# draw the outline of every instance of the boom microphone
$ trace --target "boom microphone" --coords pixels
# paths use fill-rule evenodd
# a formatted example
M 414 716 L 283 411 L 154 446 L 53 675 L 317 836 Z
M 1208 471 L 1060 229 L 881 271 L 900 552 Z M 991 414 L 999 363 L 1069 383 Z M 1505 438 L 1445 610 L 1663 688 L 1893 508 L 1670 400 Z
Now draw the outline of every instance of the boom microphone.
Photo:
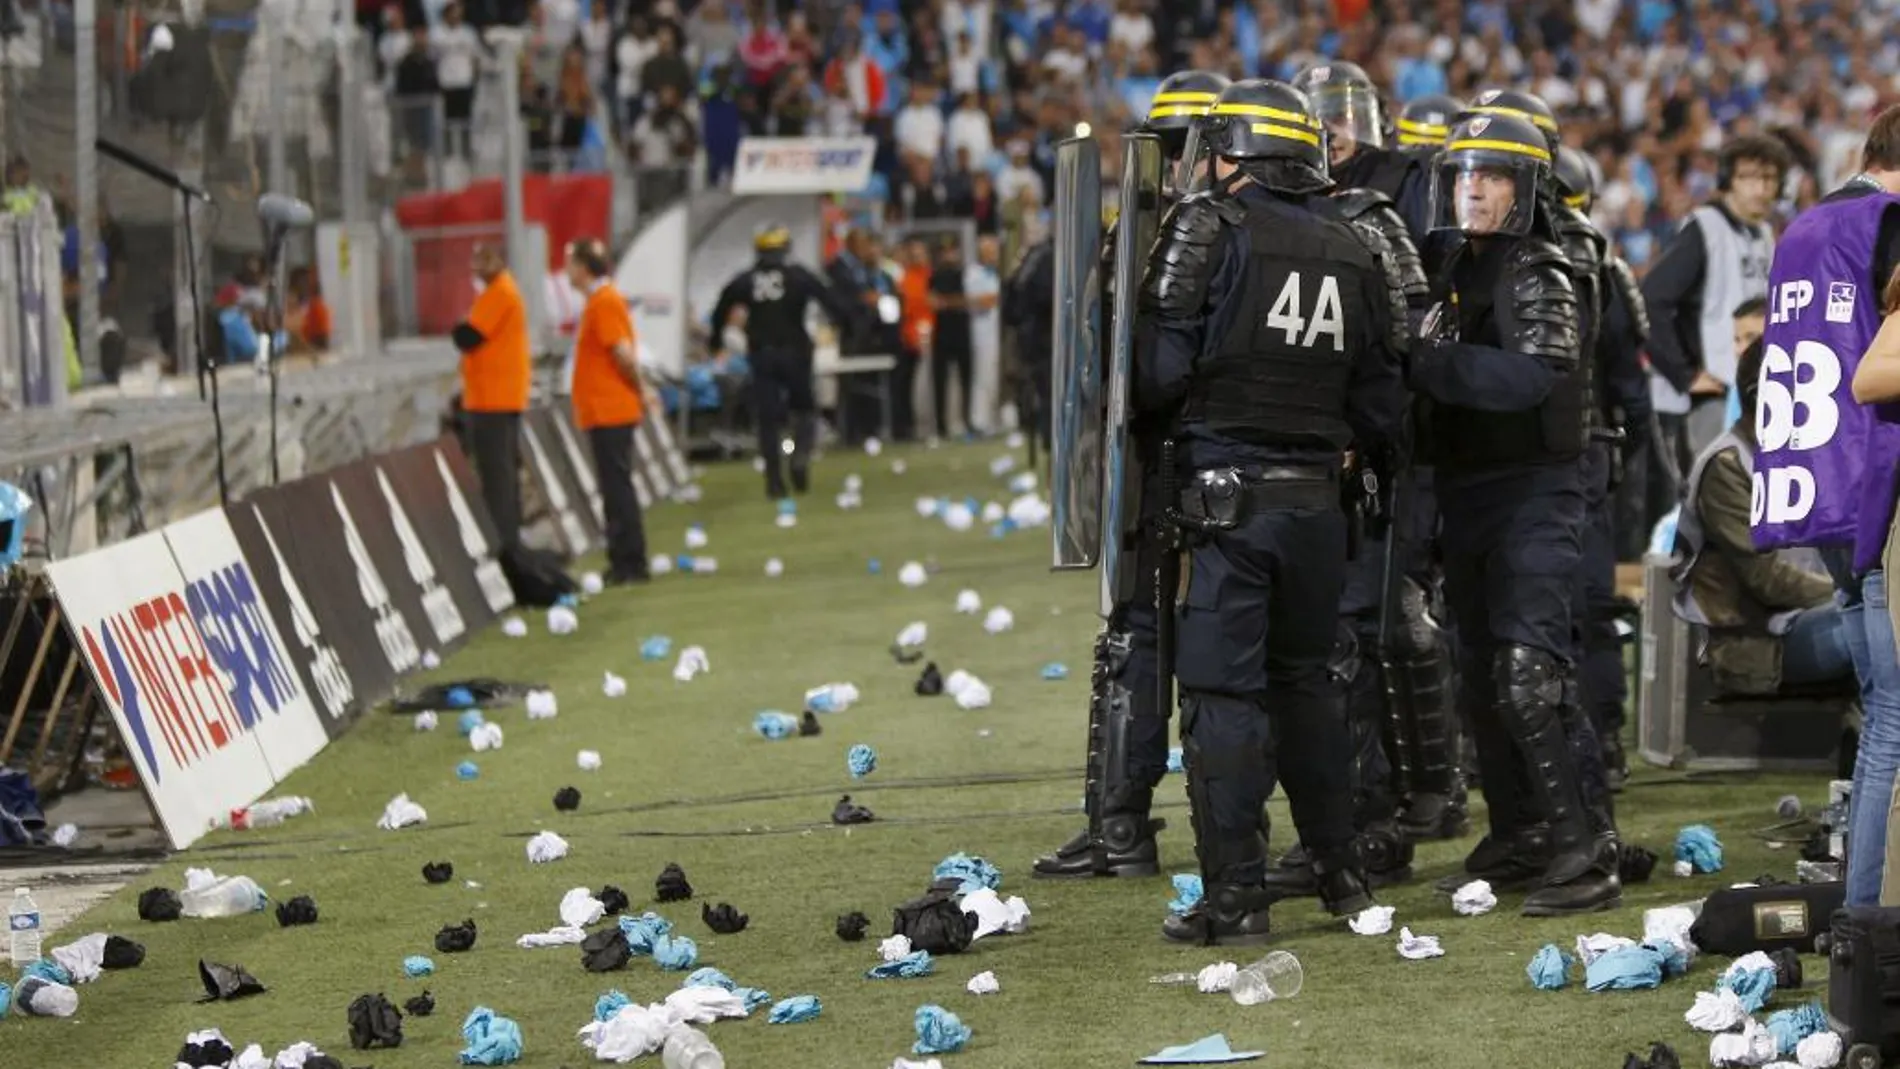
M 278 231 L 308 227 L 314 223 L 314 211 L 307 202 L 287 195 L 272 193 L 261 196 L 257 202 L 257 213 L 260 220 L 269 230 Z
M 101 137 L 95 139 L 95 150 L 188 196 L 210 203 L 212 199 L 207 192 L 186 182 L 174 171 L 167 169 L 139 154 Z

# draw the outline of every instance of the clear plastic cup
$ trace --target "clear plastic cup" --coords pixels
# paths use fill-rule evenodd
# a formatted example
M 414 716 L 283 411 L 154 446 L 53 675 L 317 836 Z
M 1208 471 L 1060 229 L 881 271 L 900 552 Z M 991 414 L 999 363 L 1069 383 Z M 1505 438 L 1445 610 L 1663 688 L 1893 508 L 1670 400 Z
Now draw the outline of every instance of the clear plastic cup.
M 1265 1002 L 1290 998 L 1298 995 L 1303 983 L 1303 969 L 1297 958 L 1288 951 L 1273 951 L 1259 961 L 1238 970 L 1228 992 L 1236 1003 L 1245 1006 L 1257 1005 Z

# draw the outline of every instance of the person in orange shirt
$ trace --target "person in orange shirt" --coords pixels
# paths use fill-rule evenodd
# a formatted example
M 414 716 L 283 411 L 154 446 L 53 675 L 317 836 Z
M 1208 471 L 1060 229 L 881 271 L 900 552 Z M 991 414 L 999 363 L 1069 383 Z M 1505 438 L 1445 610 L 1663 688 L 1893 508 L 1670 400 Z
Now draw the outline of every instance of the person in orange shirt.
M 289 307 L 286 313 L 285 326 L 292 336 L 292 352 L 321 352 L 328 349 L 331 341 L 332 324 L 330 311 L 322 296 L 314 270 L 308 266 L 300 266 L 289 273 L 288 283 Z
M 603 243 L 585 239 L 569 245 L 565 270 L 576 288 L 587 296 L 576 332 L 572 394 L 576 423 L 588 436 L 595 463 L 607 531 L 608 585 L 645 581 L 649 578 L 642 513 L 633 485 L 634 434 L 643 416 L 642 386 L 637 363 L 637 345 L 629 304 L 610 278 L 612 266 Z
M 518 475 L 518 451 L 522 415 L 529 403 L 531 375 L 531 349 L 526 305 L 499 249 L 479 244 L 473 253 L 473 270 L 483 287 L 466 318 L 452 329 L 451 338 L 463 355 L 461 366 L 464 443 L 474 462 L 486 503 L 504 551 L 518 543 L 521 512 Z
M 903 260 L 904 270 L 898 286 L 902 307 L 901 338 L 903 349 L 893 375 L 893 436 L 905 442 L 915 438 L 916 427 L 914 392 L 917 370 L 929 357 L 935 322 L 935 305 L 929 288 L 934 269 L 926 243 L 920 239 L 912 239 L 905 244 Z

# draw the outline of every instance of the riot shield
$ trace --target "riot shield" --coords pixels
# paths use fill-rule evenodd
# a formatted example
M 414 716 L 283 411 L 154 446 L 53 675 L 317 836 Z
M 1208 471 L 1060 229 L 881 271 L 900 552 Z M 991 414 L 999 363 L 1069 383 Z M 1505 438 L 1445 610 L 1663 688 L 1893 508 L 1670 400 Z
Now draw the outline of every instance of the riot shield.
M 1057 144 L 1051 244 L 1054 280 L 1052 370 L 1051 496 L 1054 569 L 1087 569 L 1097 564 L 1102 543 L 1102 478 L 1105 395 L 1100 353 L 1101 307 L 1100 249 L 1102 241 L 1101 151 L 1092 139 L 1074 138 Z
M 1113 301 L 1105 370 L 1106 410 L 1103 434 L 1103 523 L 1101 613 L 1105 617 L 1132 596 L 1136 586 L 1134 545 L 1141 521 L 1139 459 L 1129 447 L 1136 309 L 1141 276 L 1158 231 L 1163 206 L 1164 154 L 1160 138 L 1151 134 L 1130 134 L 1124 138 L 1112 287 Z

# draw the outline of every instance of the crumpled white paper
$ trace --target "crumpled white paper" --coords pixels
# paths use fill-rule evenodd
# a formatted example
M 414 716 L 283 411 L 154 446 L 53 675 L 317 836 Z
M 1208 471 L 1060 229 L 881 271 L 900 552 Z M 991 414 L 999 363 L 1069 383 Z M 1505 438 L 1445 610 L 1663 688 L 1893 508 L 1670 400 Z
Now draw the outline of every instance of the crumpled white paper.
M 1587 967 L 1604 954 L 1611 951 L 1636 945 L 1634 940 L 1601 932 L 1586 936 L 1578 935 L 1575 946 L 1578 959 Z
M 1018 495 L 1033 492 L 1038 484 L 1036 473 L 1026 471 L 1013 476 L 1010 480 L 1008 486 L 1010 492 Z
M 693 558 L 691 568 L 692 574 L 715 574 L 718 569 L 718 562 L 715 557 L 701 555 Z
M 1727 1032 L 1740 1027 L 1748 1015 L 1735 992 L 1725 989 L 1713 992 L 1701 991 L 1696 993 L 1694 1004 L 1685 1014 L 1685 1021 L 1692 1027 L 1700 1031 L 1715 1033 Z
M 1196 974 L 1196 987 L 1201 993 L 1210 994 L 1229 991 L 1238 971 L 1238 964 L 1224 961 L 1205 966 Z
M 592 1051 L 598 1061 L 626 1063 L 661 1049 L 672 1023 L 660 1007 L 631 1004 L 623 1007 L 609 1020 L 591 1022 L 580 1030 L 579 1037 L 583 1045 Z
M 578 627 L 578 617 L 573 609 L 557 604 L 548 610 L 547 621 L 548 630 L 552 635 L 563 636 L 573 633 Z
M 866 454 L 874 457 L 880 455 L 883 448 L 883 444 L 880 439 L 875 436 L 868 436 L 863 443 L 863 448 Z
M 972 937 L 973 941 L 995 933 L 1019 934 L 1026 930 L 1031 910 L 1020 896 L 1012 896 L 1005 902 L 994 889 L 981 888 L 963 896 L 960 904 L 963 912 L 976 914 L 977 926 Z
M 1483 880 L 1474 880 L 1460 887 L 1454 894 L 1452 899 L 1454 910 L 1462 916 L 1477 916 L 1489 912 L 1497 906 L 1498 901 L 1489 883 Z
M 1026 493 L 1012 500 L 1008 508 L 1008 517 L 1020 528 L 1038 527 L 1048 522 L 1051 515 L 1050 505 L 1032 493 Z
M 919 496 L 915 501 L 914 506 L 917 513 L 921 519 L 935 517 L 940 507 L 939 499 L 932 497 Z
M 431 710 L 424 710 L 416 715 L 413 722 L 414 730 L 421 732 L 435 731 L 438 726 L 438 714 Z
M 272 1069 L 271 1062 L 263 1053 L 261 1045 L 251 1044 L 244 1049 L 232 1063 L 231 1069 Z
M 769 578 L 776 578 L 782 575 L 784 570 L 784 564 L 778 557 L 768 559 L 764 566 L 764 574 Z
M 662 1010 L 675 1025 L 684 1023 L 705 1024 L 721 1018 L 741 1018 L 746 1016 L 743 997 L 720 987 L 708 985 L 682 988 L 670 993 L 662 1003 Z
M 907 471 L 907 463 L 902 459 L 894 459 L 890 464 L 890 471 L 895 475 L 904 475 Z
M 503 620 L 501 628 L 504 635 L 511 638 L 520 638 L 527 636 L 528 630 L 526 622 L 520 616 L 511 616 Z
M 895 643 L 901 649 L 911 649 L 923 646 L 927 642 L 928 632 L 927 624 L 921 622 L 912 622 L 901 629 L 896 638 Z
M 899 581 L 906 587 L 915 588 L 924 584 L 927 579 L 927 571 L 922 563 L 914 561 L 905 563 L 899 570 Z
M 597 751 L 587 750 L 580 750 L 577 755 L 577 767 L 583 771 L 597 771 L 601 766 L 601 756 Z
M 604 697 L 611 698 L 619 698 L 625 696 L 628 688 L 626 680 L 610 671 L 605 671 L 602 689 Z
M 838 508 L 842 510 L 850 510 L 862 508 L 862 495 L 856 492 L 846 490 L 836 495 L 835 502 Z
M 1672 871 L 1675 876 L 1682 878 L 1692 877 L 1694 873 L 1693 863 L 1686 860 L 1678 860 L 1672 863 Z
M 599 572 L 589 571 L 582 575 L 580 582 L 583 593 L 589 596 L 598 595 L 604 590 L 603 578 Z
M 60 825 L 56 828 L 52 836 L 52 841 L 58 848 L 70 848 L 79 836 L 79 827 L 75 824 L 68 822 Z
M 559 915 L 566 926 L 584 928 L 601 920 L 605 915 L 605 905 L 586 887 L 578 887 L 570 890 L 563 896 L 559 908 Z
M 547 689 L 535 689 L 528 692 L 525 697 L 526 714 L 529 720 L 538 720 L 556 717 L 558 710 L 558 703 L 554 693 Z
M 279 1052 L 272 1062 L 273 1069 L 302 1069 L 309 1059 L 325 1053 L 309 1041 L 300 1041 Z
M 982 603 L 978 592 L 972 589 L 964 589 L 956 596 L 955 611 L 960 614 L 973 615 L 981 611 Z
M 966 989 L 969 993 L 979 995 L 994 993 L 1000 991 L 1000 984 L 993 971 L 985 971 L 972 977 L 966 985 Z
M 1393 926 L 1395 907 L 1387 905 L 1374 905 L 1368 907 L 1350 919 L 1348 923 L 1351 930 L 1357 934 L 1364 936 L 1377 936 L 1389 933 Z
M 784 529 L 788 529 L 796 526 L 798 521 L 796 513 L 788 512 L 781 512 L 775 517 L 774 522 L 777 527 Z M 696 573 L 699 568 L 695 567 Z
M 522 949 L 536 949 L 580 944 L 586 939 L 587 933 L 580 927 L 562 925 L 551 929 L 543 933 L 530 933 L 520 936 L 515 944 Z
M 1744 974 L 1777 969 L 1774 962 L 1764 951 L 1754 951 L 1735 959 L 1724 971 L 1724 978 L 1738 978 Z
M 504 744 L 504 733 L 500 725 L 493 722 L 483 722 L 469 736 L 470 743 L 474 751 L 479 753 L 502 748 Z
M 700 646 L 689 646 L 681 652 L 673 672 L 675 680 L 681 682 L 689 682 L 699 674 L 708 671 L 710 667 L 706 651 Z
M 981 520 L 987 524 L 994 524 L 1000 522 L 1005 517 L 1005 508 L 1001 503 L 992 501 L 985 504 L 981 513 Z
M 984 625 L 985 630 L 991 634 L 999 634 L 1012 629 L 1014 624 L 1014 615 L 1007 607 L 997 606 L 990 609 L 985 618 Z
M 1770 1063 L 1763 1069 L 1803 1069 L 1797 1061 L 1793 1061 L 1783 1060 Z
M 1400 956 L 1409 960 L 1420 960 L 1442 956 L 1444 952 L 1437 936 L 1416 935 L 1407 927 L 1402 927 L 1400 940 L 1396 947 Z
M 441 661 L 440 656 L 433 650 L 428 650 L 423 653 L 421 659 L 421 665 L 424 670 L 433 670 L 440 667 Z
M 899 1057 L 892 1064 L 890 1069 L 943 1069 L 941 1061 L 935 1057 L 922 1062 Z
M 1643 943 L 1657 948 L 1672 947 L 1682 952 L 1691 963 L 1697 958 L 1698 951 L 1688 933 L 1697 918 L 1696 909 L 1687 906 L 1671 906 L 1646 910 L 1644 914 L 1644 928 Z
M 946 526 L 954 532 L 963 532 L 969 530 L 975 523 L 975 515 L 966 503 L 956 502 L 942 509 L 942 518 Z M 907 585 L 919 585 L 916 583 L 907 583 Z M 917 583 L 922 582 L 921 577 Z
M 1742 1031 L 1719 1034 L 1712 1038 L 1709 1056 L 1711 1065 L 1717 1067 L 1762 1067 L 1776 1059 L 1778 1048 L 1774 1038 L 1761 1023 L 1749 1017 L 1743 1024 Z
M 1796 1051 L 1796 1058 L 1802 1069 L 1830 1069 L 1839 1064 L 1844 1054 L 1844 1041 L 1839 1034 L 1830 1031 L 1813 1034 L 1799 1041 Z
M 845 492 L 852 493 L 861 493 L 863 486 L 863 479 L 858 473 L 851 473 L 846 475 L 843 481 L 843 488 Z
M 526 845 L 527 858 L 533 863 L 543 863 L 555 861 L 567 856 L 569 849 L 567 841 L 553 831 L 543 831 L 532 838 Z
M 74 984 L 88 984 L 99 978 L 103 971 L 103 959 L 108 936 L 103 933 L 94 933 L 64 946 L 53 948 L 50 952 L 50 958 L 71 973 Z
M 989 467 L 992 475 L 999 477 L 1007 474 L 1015 468 L 1018 459 L 1012 454 L 1001 454 L 991 460 Z
M 656 576 L 668 574 L 674 570 L 674 561 L 672 557 L 664 554 L 654 554 L 649 563 L 649 574 Z
M 878 950 L 881 960 L 887 963 L 897 961 L 907 956 L 912 951 L 911 943 L 908 937 L 900 933 L 886 938 L 879 943 Z
M 689 550 L 697 550 L 704 547 L 708 544 L 708 537 L 704 529 L 696 524 L 688 527 L 684 535 L 684 545 Z
M 991 687 L 979 680 L 973 680 L 970 684 L 961 690 L 954 699 L 959 708 L 966 710 L 974 710 L 988 707 L 992 700 Z
M 399 795 L 388 803 L 378 823 L 378 827 L 383 830 L 393 830 L 412 825 L 425 823 L 427 819 L 426 811 L 414 802 L 405 793 Z M 188 881 L 190 876 L 188 871 L 187 875 Z
M 845 712 L 861 698 L 861 691 L 851 682 L 830 682 L 807 690 L 804 696 L 805 708 L 812 708 L 813 701 L 823 694 L 830 692 L 830 704 L 828 709 L 818 710 L 833 713 Z

